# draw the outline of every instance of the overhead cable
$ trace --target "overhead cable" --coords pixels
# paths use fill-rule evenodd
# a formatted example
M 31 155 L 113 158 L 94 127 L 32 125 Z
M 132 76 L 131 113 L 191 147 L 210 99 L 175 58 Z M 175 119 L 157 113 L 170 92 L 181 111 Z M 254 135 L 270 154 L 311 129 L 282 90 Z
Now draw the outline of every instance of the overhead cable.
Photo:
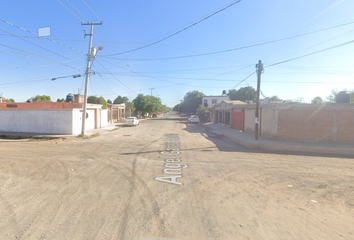
M 309 56 L 317 54 L 323 52 L 331 50 L 337 48 L 347 45 L 352 44 L 354 43 L 354 40 L 353 40 L 346 42 L 330 47 L 320 50 L 310 53 L 296 57 L 285 60 L 268 65 L 265 67 L 270 67 L 278 65 L 284 63 L 292 61 Z
M 159 40 L 143 46 L 130 50 L 119 53 L 107 55 L 104 56 L 112 56 L 119 55 L 135 51 L 146 48 L 161 42 L 174 36 L 184 31 L 189 29 L 202 22 L 223 11 L 242 1 L 243 0 L 238 0 L 216 11 L 211 14 L 192 24 L 182 29 Z M 85 0 L 81 0 L 83 1 Z
M 38 37 L 41 38 L 45 39 L 60 45 L 73 50 L 77 51 L 81 53 L 85 53 L 83 51 L 79 50 L 64 44 L 56 41 L 52 39 L 45 37 L 39 37 L 38 34 L 33 32 L 29 30 L 12 23 L 0 18 L 0 22 L 1 21 L 7 24 L 18 28 L 29 33 Z M 22 38 L 24 37 L 22 36 L 11 34 L 8 35 Z
M 335 28 L 341 27 L 352 24 L 354 23 L 354 21 L 350 21 L 352 22 L 349 22 L 333 26 L 316 30 L 300 34 L 293 35 L 291 36 L 263 42 L 248 45 L 234 48 L 223 50 L 204 53 L 179 56 L 166 57 L 156 58 L 132 59 L 116 58 L 113 59 L 122 60 L 142 61 L 153 60 L 165 60 L 174 59 L 187 58 L 203 56 L 211 55 L 229 52 L 255 47 L 283 41 L 295 38 L 312 34 L 328 30 Z M 107 57 L 115 55 L 120 55 L 118 54 L 112 54 L 110 55 L 102 55 L 99 57 Z

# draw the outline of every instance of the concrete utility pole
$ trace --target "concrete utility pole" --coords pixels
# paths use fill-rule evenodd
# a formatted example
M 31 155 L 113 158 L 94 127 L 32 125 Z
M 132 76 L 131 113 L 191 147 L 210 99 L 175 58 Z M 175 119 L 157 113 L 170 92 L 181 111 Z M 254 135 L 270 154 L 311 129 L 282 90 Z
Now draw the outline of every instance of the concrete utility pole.
M 100 23 L 89 22 L 85 23 L 82 22 L 81 25 L 91 25 L 91 29 L 90 34 L 86 34 L 86 30 L 84 36 L 84 37 L 89 36 L 90 36 L 89 44 L 87 61 L 86 76 L 85 88 L 84 99 L 84 104 L 82 118 L 82 130 L 81 134 L 84 135 L 85 129 L 86 112 L 87 108 L 87 101 L 88 85 L 90 72 L 91 62 L 95 57 L 97 52 L 97 50 L 96 48 L 92 48 L 93 26 L 96 25 L 101 25 L 103 24 L 102 20 Z M 102 50 L 104 48 L 100 46 L 98 50 Z
M 258 64 L 256 64 L 257 78 L 257 90 L 256 103 L 255 120 L 255 140 L 258 140 L 259 131 L 258 127 L 259 127 L 260 120 L 259 119 L 259 107 L 260 89 L 261 79 L 261 75 L 263 72 L 263 64 L 260 59 L 258 62 Z
M 154 88 L 149 88 L 151 91 L 151 97 L 152 95 L 152 90 L 156 89 Z

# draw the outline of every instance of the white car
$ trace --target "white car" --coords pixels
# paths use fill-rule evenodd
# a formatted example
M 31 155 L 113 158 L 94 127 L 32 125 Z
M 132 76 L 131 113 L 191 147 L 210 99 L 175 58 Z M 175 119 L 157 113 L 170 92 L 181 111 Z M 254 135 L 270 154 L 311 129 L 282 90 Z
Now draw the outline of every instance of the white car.
M 189 122 L 194 123 L 200 123 L 200 120 L 198 116 L 193 116 L 192 118 L 191 116 Z
M 190 122 L 192 118 L 196 116 L 197 115 L 190 115 L 188 118 L 188 122 Z
M 139 125 L 139 120 L 135 117 L 127 117 L 126 119 L 126 123 L 124 124 L 128 125 L 132 125 L 136 126 Z

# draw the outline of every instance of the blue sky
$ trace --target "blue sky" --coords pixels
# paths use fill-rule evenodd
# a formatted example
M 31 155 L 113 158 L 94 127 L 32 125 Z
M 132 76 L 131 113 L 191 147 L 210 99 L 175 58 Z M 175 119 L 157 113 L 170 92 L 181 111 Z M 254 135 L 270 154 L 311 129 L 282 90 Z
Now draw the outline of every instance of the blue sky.
M 347 0 L 299 0 L 295 1 L 273 0 L 264 1 L 256 0 L 244 0 L 192 26 L 191 25 L 230 4 L 237 1 L 183 0 L 159 0 L 141 1 L 104 0 L 100 1 L 86 0 L 15 1 L 3 0 L 0 12 L 0 93 L 7 98 L 13 98 L 18 102 L 22 102 L 38 94 L 51 96 L 53 102 L 58 98 L 65 98 L 68 93 L 84 92 L 84 76 L 89 37 L 84 38 L 84 30 L 89 31 L 89 26 L 81 26 L 81 21 L 105 22 L 94 27 L 93 45 L 105 47 L 97 55 L 91 70 L 97 74 L 90 74 L 89 94 L 113 100 L 119 95 L 126 96 L 132 101 L 139 93 L 146 95 L 152 94 L 161 98 L 163 103 L 172 107 L 179 102 L 188 91 L 197 90 L 207 95 L 220 95 L 222 91 L 248 86 L 256 87 L 256 75 L 246 78 L 255 71 L 255 64 L 261 59 L 264 65 L 261 88 L 263 95 L 269 97 L 275 95 L 283 99 L 296 99 L 303 98 L 305 102 L 310 102 L 316 95 L 324 98 L 329 95 L 331 90 L 354 89 L 353 67 L 354 39 L 354 2 Z M 51 26 L 50 40 L 36 37 L 37 28 Z M 71 76 L 81 74 L 78 79 Z M 160 41 L 148 47 L 143 46 Z

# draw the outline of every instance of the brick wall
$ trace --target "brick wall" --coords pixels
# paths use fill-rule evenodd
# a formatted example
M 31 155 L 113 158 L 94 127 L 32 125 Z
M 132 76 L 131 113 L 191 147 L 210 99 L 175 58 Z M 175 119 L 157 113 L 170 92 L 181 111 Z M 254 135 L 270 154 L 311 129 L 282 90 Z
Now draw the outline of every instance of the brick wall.
M 269 104 L 261 106 L 262 110 L 261 127 L 261 136 L 270 139 L 290 141 L 319 142 L 347 142 L 354 143 L 354 104 Z M 245 109 L 245 132 L 254 132 L 254 106 L 251 106 Z
M 279 110 L 277 132 L 275 138 L 278 139 L 294 140 L 303 141 L 319 141 L 328 142 L 333 141 L 333 132 L 335 109 L 316 108 L 306 109 L 283 109 Z
M 351 110 L 347 109 L 339 109 L 337 112 L 337 125 L 336 129 L 337 134 L 336 141 L 341 142 L 354 142 L 354 111 L 352 108 Z

